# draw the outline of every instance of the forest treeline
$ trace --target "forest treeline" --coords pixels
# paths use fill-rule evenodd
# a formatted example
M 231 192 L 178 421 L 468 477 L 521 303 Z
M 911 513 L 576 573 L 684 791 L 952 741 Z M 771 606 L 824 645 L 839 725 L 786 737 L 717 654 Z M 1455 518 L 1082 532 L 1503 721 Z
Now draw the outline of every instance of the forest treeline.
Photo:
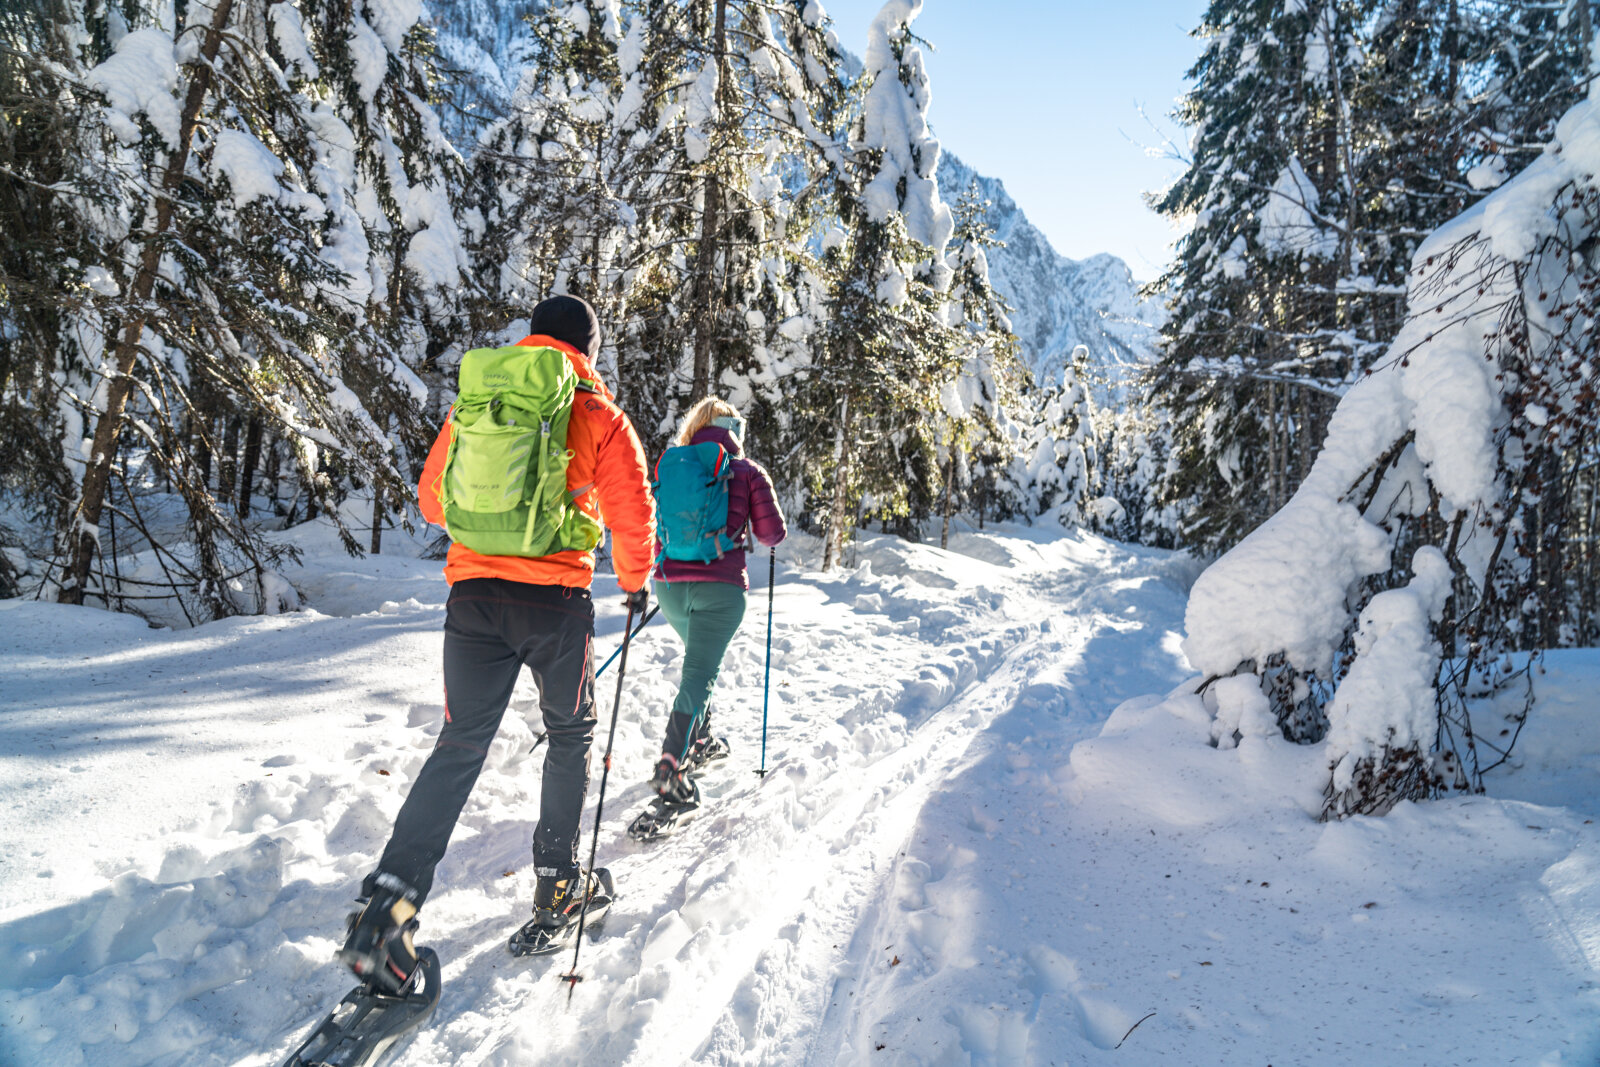
M 805 526 L 823 534 L 830 566 L 856 526 L 873 520 L 905 532 L 960 503 L 1001 517 L 1087 494 L 1054 434 L 1014 415 L 1055 402 L 1021 374 L 1002 301 L 989 284 L 984 249 L 994 244 L 975 193 L 944 200 L 933 177 L 940 147 L 925 122 L 929 90 L 907 3 L 890 4 L 875 22 L 864 62 L 844 54 L 817 4 L 744 0 L 554 4 L 532 14 L 527 72 L 505 112 L 477 123 L 453 104 L 417 0 L 221 0 L 207 4 L 38 0 L 0 13 L 0 290 L 0 403 L 3 407 L 0 591 L 28 589 L 129 610 L 178 590 L 189 620 L 275 608 L 294 597 L 272 567 L 290 547 L 264 533 L 319 515 L 334 517 L 351 551 L 378 550 L 382 528 L 406 514 L 424 449 L 451 402 L 454 366 L 467 348 L 513 340 L 517 321 L 544 294 L 567 291 L 591 300 L 608 332 L 600 369 L 653 449 L 691 402 L 716 391 L 746 410 L 753 438 Z M 344 523 L 350 494 L 372 499 L 369 524 Z M 471 133 L 464 155 L 445 133 Z M 1017 459 L 1044 450 L 1037 473 Z
M 377 550 L 384 527 L 405 518 L 425 447 L 451 401 L 454 366 L 466 348 L 514 340 L 516 321 L 543 294 L 569 291 L 592 301 L 608 331 L 601 370 L 653 450 L 690 402 L 715 391 L 746 410 L 753 442 L 803 526 L 822 536 L 828 566 L 867 522 L 913 536 L 950 514 L 1087 525 L 1122 538 L 1216 554 L 1230 548 L 1293 497 L 1319 453 L 1338 399 L 1385 360 L 1410 311 L 1407 276 L 1420 243 L 1538 159 L 1589 82 L 1590 5 L 1476 0 L 1215 0 L 1196 32 L 1206 43 L 1176 117 L 1191 133 L 1185 174 L 1151 205 L 1191 227 L 1152 292 L 1168 306 L 1159 357 L 1139 379 L 1109 382 L 1080 355 L 1057 380 L 1035 381 L 1022 365 L 985 258 L 993 243 L 976 190 L 938 189 L 927 74 L 911 24 L 921 4 L 891 0 L 876 19 L 861 60 L 843 50 L 819 4 L 805 0 L 588 0 L 531 6 L 525 74 L 505 107 L 471 110 L 470 77 L 440 67 L 420 0 L 32 0 L 0 11 L 0 593 L 33 592 L 130 610 L 174 596 L 192 621 L 293 603 L 273 565 L 293 548 L 269 531 L 331 515 L 352 551 Z M 1592 427 L 1579 427 L 1511 459 L 1520 487 L 1506 560 L 1535 599 L 1498 609 L 1519 648 L 1595 641 L 1597 478 Z M 1407 521 L 1426 539 L 1449 530 L 1454 516 L 1435 501 Z M 370 520 L 346 526 L 351 496 L 371 503 Z

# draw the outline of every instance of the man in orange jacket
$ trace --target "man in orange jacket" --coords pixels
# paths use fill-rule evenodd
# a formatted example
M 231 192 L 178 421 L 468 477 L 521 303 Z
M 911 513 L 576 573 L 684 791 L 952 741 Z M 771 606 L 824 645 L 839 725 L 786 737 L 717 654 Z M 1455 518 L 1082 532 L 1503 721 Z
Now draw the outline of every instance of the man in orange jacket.
M 594 552 L 568 549 L 540 558 L 481 555 L 458 543 L 451 545 L 444 574 L 451 585 L 444 631 L 445 719 L 438 740 L 399 812 L 391 839 L 361 891 L 367 905 L 353 925 L 341 959 L 380 991 L 396 993 L 408 988 L 417 964 L 411 934 L 457 819 L 481 769 L 524 663 L 537 679 L 547 741 L 539 821 L 532 840 L 537 878 L 532 925 L 554 930 L 573 921 L 601 887 L 592 875 L 583 886 L 578 859 L 579 820 L 588 784 L 589 754 L 595 730 L 592 585 Z M 568 490 L 579 509 L 612 530 L 612 558 L 617 578 L 635 612 L 643 612 L 654 546 L 655 521 L 644 452 L 636 433 L 592 368 L 602 335 L 593 309 L 581 299 L 565 296 L 544 300 L 534 309 L 524 347 L 555 347 L 565 353 L 578 376 L 597 387 L 576 393 L 568 429 Z M 439 486 L 455 426 L 448 420 L 431 449 L 419 485 L 420 510 L 429 522 L 444 525 Z

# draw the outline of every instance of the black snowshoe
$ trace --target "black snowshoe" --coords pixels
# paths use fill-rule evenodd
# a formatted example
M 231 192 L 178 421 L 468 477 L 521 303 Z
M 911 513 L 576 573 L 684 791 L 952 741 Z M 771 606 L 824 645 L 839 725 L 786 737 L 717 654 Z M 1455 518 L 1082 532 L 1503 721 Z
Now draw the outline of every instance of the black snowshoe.
M 571 944 L 578 931 L 580 918 L 585 916 L 583 896 L 572 892 L 571 879 L 558 883 L 553 879 L 541 878 L 535 892 L 534 917 L 513 934 L 507 945 L 513 956 L 543 955 L 557 952 Z M 616 896 L 612 875 L 607 868 L 596 868 L 588 877 L 588 905 L 584 922 L 590 930 L 599 927 Z
M 701 772 L 710 765 L 727 759 L 732 752 L 726 738 L 707 735 L 698 739 L 691 745 L 686 764 L 687 769 L 692 772 Z
M 725 737 L 713 735 L 710 727 L 711 717 L 711 708 L 707 707 L 695 724 L 690 745 L 684 761 L 684 769 L 691 772 L 701 772 L 711 764 L 727 759 L 732 752 Z
M 285 1062 L 284 1067 L 374 1067 L 394 1051 L 400 1041 L 425 1024 L 439 1004 L 442 988 L 439 959 L 431 949 L 423 948 L 417 951 L 417 964 L 405 986 L 396 994 L 381 992 L 365 984 L 350 991 Z
M 651 842 L 671 835 L 697 817 L 701 804 L 699 786 L 687 773 L 675 773 L 670 782 L 657 786 L 658 796 L 652 800 L 647 808 L 630 823 L 627 833 L 636 841 Z M 652 781 L 653 786 L 661 780 L 661 772 L 668 762 L 664 760 L 658 765 L 657 778 Z

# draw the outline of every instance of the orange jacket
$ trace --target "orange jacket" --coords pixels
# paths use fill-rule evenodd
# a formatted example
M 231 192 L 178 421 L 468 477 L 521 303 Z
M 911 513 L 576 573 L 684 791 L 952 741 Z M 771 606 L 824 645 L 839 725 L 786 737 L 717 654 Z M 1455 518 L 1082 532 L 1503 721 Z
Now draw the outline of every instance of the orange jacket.
M 557 348 L 565 353 L 579 377 L 598 383 L 599 393 L 579 392 L 573 403 L 566 446 L 574 453 L 567 470 L 568 491 L 591 485 L 589 491 L 576 498 L 577 507 L 612 530 L 613 568 L 624 591 L 642 588 L 653 562 L 655 519 L 643 448 L 628 418 L 620 410 L 585 355 L 569 344 L 539 334 L 518 341 L 520 346 Z M 493 577 L 532 584 L 587 588 L 593 580 L 594 552 L 569 550 L 538 558 L 481 555 L 460 544 L 451 544 L 444 573 L 450 583 L 470 578 Z M 447 419 L 431 449 L 417 487 L 422 514 L 429 523 L 445 525 L 439 490 L 454 424 Z

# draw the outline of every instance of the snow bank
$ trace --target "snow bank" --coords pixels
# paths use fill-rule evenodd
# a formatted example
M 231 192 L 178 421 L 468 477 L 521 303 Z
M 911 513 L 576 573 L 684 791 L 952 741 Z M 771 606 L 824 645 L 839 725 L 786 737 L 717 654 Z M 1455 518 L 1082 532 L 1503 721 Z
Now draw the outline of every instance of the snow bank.
M 970 765 L 942 787 L 906 837 L 870 925 L 856 937 L 856 967 L 841 979 L 823 1022 L 819 1048 L 844 1035 L 843 1063 L 1286 1063 L 1331 1066 L 1353 1063 L 1588 1063 L 1600 1055 L 1600 833 L 1592 781 L 1600 734 L 1594 714 L 1600 658 L 1564 658 L 1559 684 L 1545 687 L 1542 700 L 1577 702 L 1551 731 L 1572 737 L 1586 758 L 1566 763 L 1531 762 L 1521 773 L 1577 804 L 1571 809 L 1479 797 L 1400 807 L 1388 816 L 1319 824 L 1318 754 L 1278 736 L 1248 675 L 1213 685 L 1244 726 L 1236 746 L 1209 747 L 1216 722 L 1187 682 L 1165 697 L 1139 697 L 1119 705 L 1098 730 L 1061 715 L 1060 705 L 1031 697 L 977 738 Z M 1091 669 L 1103 674 L 1119 661 L 1100 655 Z

